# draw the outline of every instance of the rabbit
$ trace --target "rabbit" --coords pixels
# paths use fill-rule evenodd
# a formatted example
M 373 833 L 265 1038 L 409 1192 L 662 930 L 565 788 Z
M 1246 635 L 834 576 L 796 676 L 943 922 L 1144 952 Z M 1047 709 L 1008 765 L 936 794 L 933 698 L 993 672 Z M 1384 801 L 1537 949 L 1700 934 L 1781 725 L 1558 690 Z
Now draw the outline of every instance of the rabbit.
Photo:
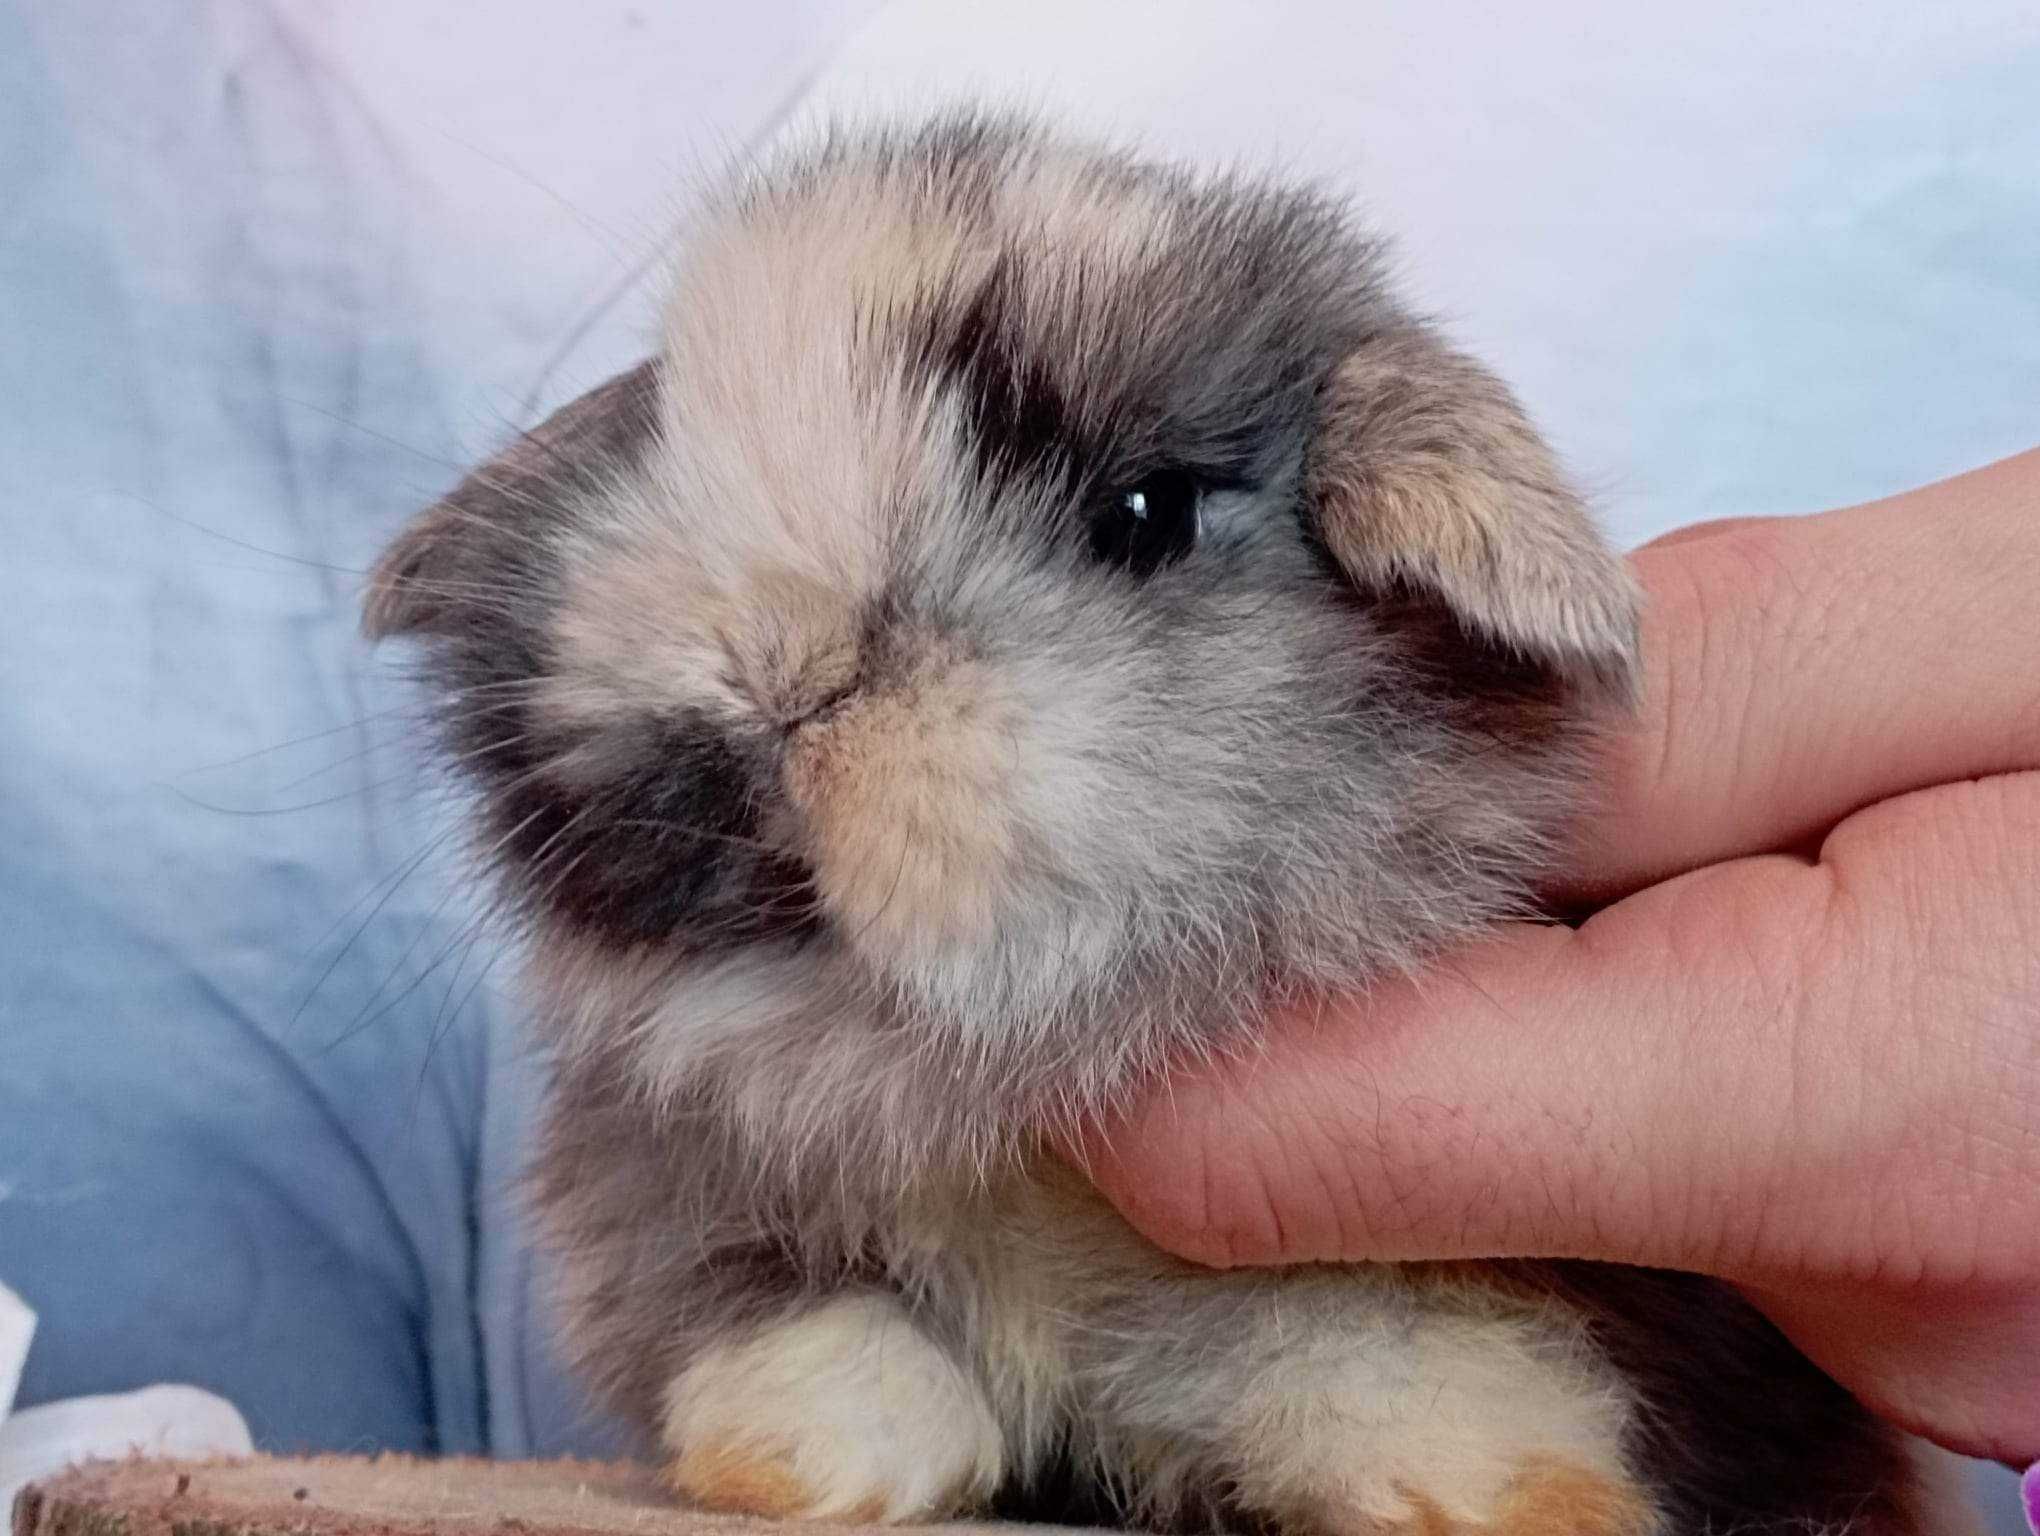
M 728 180 L 681 243 L 654 355 L 519 438 L 401 532 L 370 575 L 366 633 L 413 638 L 441 750 L 471 797 L 476 858 L 515 933 L 550 1081 L 533 1197 L 558 1263 L 564 1340 L 596 1395 L 640 1429 L 678 1495 L 718 1511 L 881 1524 L 1001 1513 L 1180 1530 L 1619 1536 L 1939 1528 L 1919 1448 L 1875 1421 L 1727 1288 L 1692 1277 L 1567 1262 L 1204 1270 L 1150 1246 L 1093 1191 L 1066 1151 L 1183 1060 L 1251 1049 L 1270 1013 L 1404 971 L 1501 919 L 1537 914 L 1535 888 L 1586 796 L 1590 748 L 1636 698 L 1639 592 L 1508 388 L 1395 295 L 1385 247 L 1337 196 L 1260 175 L 1203 173 L 995 111 L 950 111 L 922 121 L 830 130 Z

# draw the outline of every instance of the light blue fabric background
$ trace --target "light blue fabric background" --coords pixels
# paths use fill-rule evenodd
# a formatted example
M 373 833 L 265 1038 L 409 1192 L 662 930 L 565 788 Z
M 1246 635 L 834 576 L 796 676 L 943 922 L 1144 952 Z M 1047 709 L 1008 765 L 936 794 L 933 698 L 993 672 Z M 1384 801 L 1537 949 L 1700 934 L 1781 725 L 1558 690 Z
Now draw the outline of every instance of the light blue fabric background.
M 360 572 L 386 534 L 502 432 L 639 355 L 651 258 L 703 169 L 761 139 L 796 103 L 915 99 L 974 86 L 1055 104 L 1177 148 L 1291 163 L 1354 186 L 1399 234 L 1418 290 L 1518 382 L 1629 541 L 1697 516 L 1808 509 L 1898 489 L 2040 441 L 2040 17 L 2017 5 L 1720 7 L 1673 19 L 1637 5 L 1090 4 L 813 0 L 749 7 L 373 0 L 339 8 L 243 0 L 0 0 L 0 1275 L 44 1314 L 23 1401 L 174 1379 L 214 1387 L 241 1406 L 263 1445 L 529 1452 L 610 1445 L 546 1357 L 541 1288 L 511 1200 L 532 1091 L 495 946 L 475 934 L 438 803 L 415 763 L 400 672 L 353 638 Z
M 526 1453 L 613 1445 L 552 1366 L 514 1196 L 533 1077 L 499 991 L 499 947 L 478 931 L 440 806 L 420 773 L 399 665 L 371 657 L 354 635 L 361 571 L 390 532 L 513 423 L 637 354 L 641 311 L 610 321 L 601 300 L 627 265 L 613 241 L 572 240 L 493 244 L 439 161 L 482 181 L 489 208 L 559 220 L 563 204 L 441 115 L 448 79 L 405 80 L 402 52 L 429 36 L 462 48 L 461 75 L 527 76 L 557 56 L 569 7 L 504 8 L 494 33 L 461 41 L 474 7 L 364 7 L 334 34 L 314 7 L 83 0 L 67 6 L 0 5 L 0 1275 L 42 1314 L 21 1402 L 176 1380 L 210 1387 L 242 1407 L 259 1445 Z M 730 149 L 771 120 L 847 12 L 797 4 L 714 59 L 695 55 L 686 18 L 631 22 L 620 6 L 575 63 L 613 106 L 635 90 L 695 87 L 689 112 L 649 111 L 678 144 L 721 137 Z M 527 88 L 492 94 L 542 118 Z
M 444 408 L 408 330 L 401 267 L 360 261 L 354 222 L 377 215 L 359 187 L 321 173 L 343 145 L 295 70 L 236 71 L 209 27 L 126 19 L 105 47 L 144 51 L 158 89 L 146 100 L 70 96 L 21 11 L 0 11 L 0 474 L 0 743 L 0 1271 L 44 1316 L 24 1383 L 23 1402 L 167 1379 L 212 1386 L 242 1406 L 262 1443 L 483 1450 L 492 1442 L 480 1323 L 489 1119 L 505 1075 L 492 999 L 441 1008 L 438 988 L 355 1024 L 416 936 L 428 951 L 458 927 L 424 870 L 365 923 L 348 906 L 401 866 L 425 831 L 378 715 L 397 701 L 385 678 L 362 667 L 349 635 L 350 567 L 440 472 L 385 439 L 430 441 Z M 243 755 L 308 736 L 302 750 Z M 264 174 L 294 157 L 301 175 Z

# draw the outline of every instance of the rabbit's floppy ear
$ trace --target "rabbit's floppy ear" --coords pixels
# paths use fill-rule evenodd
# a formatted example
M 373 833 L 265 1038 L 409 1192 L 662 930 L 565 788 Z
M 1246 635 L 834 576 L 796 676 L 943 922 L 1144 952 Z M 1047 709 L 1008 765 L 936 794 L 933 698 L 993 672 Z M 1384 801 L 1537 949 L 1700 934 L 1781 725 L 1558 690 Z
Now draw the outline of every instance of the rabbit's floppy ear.
M 491 534 L 529 528 L 571 496 L 599 487 L 606 476 L 640 457 L 654 429 L 660 366 L 653 358 L 574 399 L 465 477 L 449 494 L 417 516 L 378 559 L 371 572 L 363 609 L 362 630 L 372 641 L 404 634 L 446 634 L 459 630 L 470 604 L 484 599 L 489 567 L 470 556 Z
M 1351 580 L 1363 590 L 1404 593 L 1445 606 L 1468 636 L 1532 663 L 1571 684 L 1618 697 L 1632 695 L 1636 682 L 1638 593 L 1626 564 L 1610 549 L 1510 391 L 1484 367 L 1418 328 L 1387 331 L 1356 347 L 1323 386 L 1320 420 L 1306 470 L 1306 492 L 1316 535 Z

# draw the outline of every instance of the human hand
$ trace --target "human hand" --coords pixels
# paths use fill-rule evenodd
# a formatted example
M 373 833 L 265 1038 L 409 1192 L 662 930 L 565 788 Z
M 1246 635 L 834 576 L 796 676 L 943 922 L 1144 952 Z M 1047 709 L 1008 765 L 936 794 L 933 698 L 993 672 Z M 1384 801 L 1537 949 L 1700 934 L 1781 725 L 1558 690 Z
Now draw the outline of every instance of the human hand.
M 1889 1419 L 1957 1450 L 2015 1460 L 2040 1459 L 2040 451 L 1894 499 L 1815 517 L 1701 525 L 1638 552 L 1648 599 L 1644 717 L 1607 753 L 1605 805 L 1587 829 L 1562 894 L 1602 908 L 1578 929 L 1517 925 L 1414 978 L 1279 1023 L 1264 1054 L 1185 1071 L 1086 1155 L 1103 1191 L 1160 1245 L 1212 1265 L 1500 1256 L 1584 1257 L 1700 1271 L 1733 1281 L 1814 1360 Z

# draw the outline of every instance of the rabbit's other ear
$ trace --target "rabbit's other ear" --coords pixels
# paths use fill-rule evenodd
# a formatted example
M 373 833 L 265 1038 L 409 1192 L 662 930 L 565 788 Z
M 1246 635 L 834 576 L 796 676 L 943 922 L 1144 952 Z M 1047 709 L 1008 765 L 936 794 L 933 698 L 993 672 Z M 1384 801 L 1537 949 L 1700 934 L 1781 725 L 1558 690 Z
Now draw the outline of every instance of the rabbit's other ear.
M 1307 467 L 1306 491 L 1317 537 L 1358 588 L 1442 603 L 1471 638 L 1515 655 L 1580 688 L 1627 699 L 1636 689 L 1639 595 L 1626 564 L 1610 549 L 1509 389 L 1487 369 L 1414 326 L 1370 339 L 1347 357 L 1324 386 L 1319 425 Z
M 363 607 L 362 630 L 373 641 L 397 635 L 443 635 L 460 630 L 471 605 L 486 599 L 484 566 L 468 557 L 491 534 L 527 528 L 568 497 L 597 488 L 621 466 L 639 458 L 654 429 L 661 366 L 650 359 L 570 402 L 467 476 L 448 495 L 418 515 L 390 545 L 372 568 Z

